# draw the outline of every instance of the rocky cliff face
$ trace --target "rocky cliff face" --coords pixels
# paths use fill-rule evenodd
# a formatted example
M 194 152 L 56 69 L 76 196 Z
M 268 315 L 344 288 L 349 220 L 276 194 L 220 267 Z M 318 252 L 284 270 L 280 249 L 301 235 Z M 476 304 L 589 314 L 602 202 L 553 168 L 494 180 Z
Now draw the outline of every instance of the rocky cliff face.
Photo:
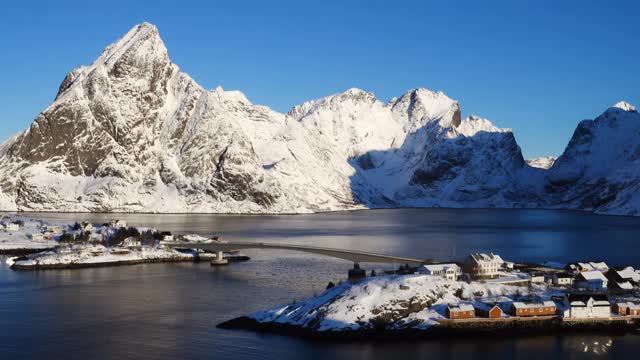
M 472 117 L 462 120 L 459 104 L 442 93 L 417 88 L 384 104 L 372 94 L 357 89 L 300 104 L 284 114 L 251 103 L 242 93 L 220 89 L 206 91 L 172 62 L 155 26 L 145 23 L 132 28 L 126 35 L 105 49 L 93 64 L 75 69 L 64 78 L 54 102 L 37 117 L 29 129 L 0 145 L 0 208 L 7 210 L 263 213 L 297 213 L 377 207 L 414 206 L 534 207 L 554 205 L 608 211 L 632 212 L 633 204 L 621 198 L 603 207 L 603 199 L 621 187 L 630 188 L 633 176 L 630 171 L 605 194 L 594 182 L 607 181 L 606 171 L 583 171 L 575 173 L 571 159 L 577 159 L 577 168 L 589 167 L 583 154 L 600 152 L 600 143 L 587 146 L 587 142 L 614 135 L 629 119 L 595 121 L 621 124 L 602 126 L 609 131 L 591 130 L 595 125 L 581 124 L 566 153 L 549 172 L 526 165 L 511 130 L 495 128 L 488 120 Z M 616 118 L 633 112 L 619 105 L 606 116 Z M 626 154 L 608 167 L 616 167 L 634 159 L 635 154 Z M 573 185 L 581 188 L 573 199 L 565 189 Z M 628 136 L 619 141 L 635 142 Z

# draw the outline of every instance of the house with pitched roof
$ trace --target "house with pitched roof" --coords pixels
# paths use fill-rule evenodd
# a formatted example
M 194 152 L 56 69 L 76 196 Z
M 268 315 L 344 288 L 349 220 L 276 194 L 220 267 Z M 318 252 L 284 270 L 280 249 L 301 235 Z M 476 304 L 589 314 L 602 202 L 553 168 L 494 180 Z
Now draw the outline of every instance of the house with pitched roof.
M 462 269 L 456 264 L 452 263 L 446 264 L 432 264 L 424 265 L 418 269 L 418 273 L 423 274 L 443 277 L 449 280 L 456 281 L 462 273 Z
M 609 281 L 609 288 L 628 291 L 633 290 L 635 285 L 636 286 L 640 285 L 640 274 L 632 267 L 626 267 L 625 269 L 619 270 L 612 269 L 607 272 L 606 276 Z
M 552 276 L 552 281 L 553 285 L 558 286 L 572 286 L 574 281 L 574 275 L 569 273 L 564 272 L 562 273 L 554 273 Z
M 549 301 L 535 302 L 513 302 L 510 308 L 510 313 L 512 316 L 523 317 L 544 316 L 548 316 L 555 315 L 557 311 L 557 307 L 554 301 L 547 300 Z
M 446 314 L 447 318 L 452 319 L 466 319 L 475 317 L 475 309 L 472 305 L 468 304 L 461 304 L 459 305 L 449 305 L 446 310 Z
M 470 254 L 465 260 L 463 265 L 466 272 L 475 277 L 480 278 L 493 278 L 498 276 L 500 270 L 505 262 L 500 256 L 492 253 L 487 254 L 483 253 L 477 253 L 475 254 Z
M 612 308 L 613 312 L 618 315 L 625 316 L 640 316 L 640 305 L 632 302 L 619 302 L 614 304 Z
M 585 272 L 582 272 L 578 274 L 575 280 L 574 285 L 575 288 L 591 290 L 592 291 L 603 291 L 607 290 L 608 286 L 608 279 L 602 272 L 598 271 L 589 271 Z
M 568 318 L 607 318 L 611 316 L 611 305 L 606 294 L 570 294 L 566 296 L 563 317 Z

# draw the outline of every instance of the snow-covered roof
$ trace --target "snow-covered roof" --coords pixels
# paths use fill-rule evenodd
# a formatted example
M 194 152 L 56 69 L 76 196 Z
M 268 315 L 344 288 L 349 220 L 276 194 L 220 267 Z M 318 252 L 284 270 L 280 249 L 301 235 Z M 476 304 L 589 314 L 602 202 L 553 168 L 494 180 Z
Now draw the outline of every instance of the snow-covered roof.
M 631 302 L 621 302 L 616 304 L 620 307 L 624 307 L 628 308 L 632 310 L 640 310 L 640 304 L 636 304 Z
M 453 263 L 448 263 L 450 264 L 434 264 L 424 265 L 423 267 L 431 272 L 444 271 L 448 269 L 453 269 L 459 272 L 461 269 L 458 265 Z
M 472 305 L 468 304 L 461 304 L 459 305 L 453 306 L 449 306 L 449 310 L 452 311 L 474 311 L 475 309 Z
M 572 301 L 570 304 L 571 307 L 586 307 L 588 301 L 575 300 L 577 301 Z M 606 300 L 594 300 L 592 304 L 597 307 L 600 306 L 610 306 L 610 302 Z
M 484 253 L 478 253 L 474 254 L 470 254 L 470 255 L 475 261 L 479 263 L 482 262 L 496 262 L 501 264 L 505 262 L 504 261 L 499 255 L 491 253 L 488 254 Z
M 502 310 L 498 304 L 496 303 L 476 302 L 475 304 L 474 302 L 474 307 L 477 309 L 485 311 L 489 311 L 496 307 L 502 311 Z
M 635 271 L 633 267 L 628 267 L 624 269 L 617 271 L 618 275 L 622 278 L 624 279 L 628 279 L 635 282 L 640 282 L 640 274 Z
M 630 282 L 626 281 L 628 282 L 621 282 L 617 283 L 617 285 L 620 289 L 627 290 L 633 290 L 633 286 Z
M 593 305 L 596 306 L 610 306 L 610 302 L 609 301 L 601 300 L 599 301 L 594 301 Z
M 529 303 L 521 302 L 514 302 L 513 305 L 516 309 L 520 309 L 546 307 L 553 307 L 557 305 L 552 301 L 545 301 L 543 302 L 533 302 Z
M 590 262 L 589 264 L 591 265 L 594 270 L 608 270 L 609 268 L 609 266 L 604 262 Z
M 581 277 L 588 281 L 600 280 L 604 282 L 608 281 L 606 277 L 599 271 L 588 271 L 580 274 Z
M 578 263 L 578 265 L 581 269 L 589 271 L 593 270 L 593 266 L 589 263 Z

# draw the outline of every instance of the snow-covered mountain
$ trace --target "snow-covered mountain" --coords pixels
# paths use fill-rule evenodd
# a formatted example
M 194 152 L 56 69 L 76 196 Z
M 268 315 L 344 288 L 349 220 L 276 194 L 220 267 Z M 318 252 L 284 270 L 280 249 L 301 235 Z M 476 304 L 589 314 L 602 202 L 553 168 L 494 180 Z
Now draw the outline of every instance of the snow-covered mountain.
M 551 157 L 539 157 L 527 160 L 527 164 L 532 167 L 544 169 L 548 169 L 552 167 L 556 160 L 556 159 L 557 158 L 549 156 Z
M 640 215 L 640 115 L 634 107 L 624 102 L 620 102 L 607 110 L 594 120 L 583 120 L 578 126 L 564 153 L 559 157 L 545 178 L 545 184 L 548 200 L 553 206 L 591 210 L 603 213 L 633 215 Z
M 549 172 L 526 164 L 511 130 L 497 128 L 487 120 L 473 116 L 463 120 L 459 104 L 442 93 L 416 88 L 384 104 L 371 93 L 355 89 L 298 105 L 285 114 L 251 103 L 240 91 L 206 90 L 173 64 L 155 26 L 143 22 L 107 48 L 91 65 L 74 69 L 64 78 L 54 102 L 37 117 L 29 129 L 0 144 L 0 209 L 9 210 L 152 212 L 287 213 L 298 213 L 378 207 L 418 206 L 531 207 L 555 205 L 579 208 L 587 204 L 565 196 L 562 168 L 583 149 L 561 157 Z M 589 205 L 585 208 L 615 213 L 616 204 L 606 208 Z M 580 183 L 585 195 L 592 189 L 585 174 Z M 602 137 L 616 136 L 614 128 Z M 619 166 L 622 158 L 606 166 Z M 578 155 L 575 161 L 591 161 Z M 621 212 L 631 212 L 630 204 Z M 627 136 L 620 141 L 634 141 Z M 632 112 L 620 108 L 621 114 Z

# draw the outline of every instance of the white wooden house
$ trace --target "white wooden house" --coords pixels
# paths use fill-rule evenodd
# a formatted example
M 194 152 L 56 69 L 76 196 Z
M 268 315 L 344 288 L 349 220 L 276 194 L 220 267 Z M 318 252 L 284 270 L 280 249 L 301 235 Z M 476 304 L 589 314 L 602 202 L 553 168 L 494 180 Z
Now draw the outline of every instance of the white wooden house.
M 6 224 L 6 230 L 9 231 L 18 231 L 20 229 L 20 225 L 16 223 L 10 223 Z
M 141 247 L 142 245 L 140 240 L 134 237 L 128 237 L 122 242 L 121 246 L 129 248 L 136 247 Z
M 588 271 L 579 273 L 574 283 L 574 287 L 584 289 L 595 291 L 602 291 L 607 289 L 608 285 L 608 280 L 601 271 Z
M 453 263 L 447 264 L 437 264 L 423 265 L 418 269 L 418 273 L 423 274 L 429 275 L 440 276 L 445 278 L 449 280 L 456 281 L 461 274 L 462 270 L 458 265 Z
M 544 274 L 531 274 L 531 282 L 541 284 L 545 282 L 545 278 Z
M 553 277 L 553 285 L 560 286 L 572 286 L 574 281 L 574 275 L 567 273 L 554 273 L 552 277 Z
M 566 318 L 609 318 L 611 315 L 611 305 L 606 295 L 602 294 L 584 295 L 586 294 L 571 294 L 566 297 L 565 304 L 565 308 L 563 316 Z
M 43 241 L 44 239 L 44 235 L 41 233 L 33 233 L 31 236 L 32 241 Z

